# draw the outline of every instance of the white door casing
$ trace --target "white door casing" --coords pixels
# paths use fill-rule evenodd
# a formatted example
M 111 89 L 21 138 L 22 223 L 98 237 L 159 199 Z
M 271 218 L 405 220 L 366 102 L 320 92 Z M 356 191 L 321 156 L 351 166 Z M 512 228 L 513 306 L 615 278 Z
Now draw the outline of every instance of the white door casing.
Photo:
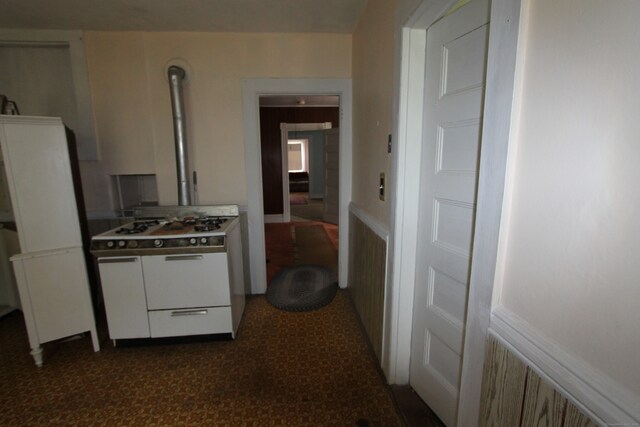
M 306 94 L 313 95 L 327 94 L 340 96 L 340 157 L 341 161 L 340 180 L 340 221 L 342 225 L 339 230 L 339 285 L 345 288 L 348 275 L 348 225 L 349 205 L 351 201 L 352 175 L 351 171 L 352 157 L 352 92 L 351 79 L 245 79 L 243 83 L 243 116 L 245 139 L 245 162 L 247 185 L 247 201 L 249 254 L 251 285 L 251 293 L 260 294 L 266 292 L 266 265 L 262 187 L 259 127 L 259 96 L 264 95 L 284 95 L 291 94 L 302 95 Z
M 340 147 L 339 140 L 339 130 L 334 128 L 324 132 L 324 163 L 325 167 L 324 174 L 323 218 L 323 221 L 333 224 L 339 224 L 339 151 Z
M 282 175 L 283 207 L 283 212 L 281 221 L 271 221 L 274 222 L 291 222 L 290 196 L 289 187 L 288 158 L 288 149 L 289 131 L 316 131 L 320 130 L 331 129 L 333 123 L 327 122 L 323 123 L 280 123 L 281 139 L 282 167 Z
M 447 425 L 453 426 L 456 421 L 463 348 L 465 318 L 472 250 L 475 213 L 476 191 L 489 25 L 489 0 L 475 0 L 431 26 L 427 33 L 425 95 L 422 164 L 416 276 L 412 336 L 410 381 L 413 387 Z
M 291 221 L 291 217 L 289 184 L 288 161 L 288 127 L 287 123 L 280 123 L 281 141 L 282 171 L 282 184 L 283 202 L 282 200 L 283 207 L 282 222 L 286 223 Z

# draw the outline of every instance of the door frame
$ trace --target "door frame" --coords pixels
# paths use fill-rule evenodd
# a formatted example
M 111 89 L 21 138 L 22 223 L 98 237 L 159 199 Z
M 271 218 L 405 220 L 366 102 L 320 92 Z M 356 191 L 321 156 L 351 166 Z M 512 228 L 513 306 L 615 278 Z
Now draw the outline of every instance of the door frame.
M 283 207 L 282 222 L 291 222 L 289 182 L 288 165 L 288 133 L 291 131 L 314 131 L 330 129 L 333 125 L 328 122 L 324 123 L 280 123 L 281 139 L 282 165 L 282 175 Z
M 352 159 L 352 79 L 243 79 L 243 120 L 245 139 L 245 159 L 247 194 L 248 237 L 251 289 L 252 294 L 262 294 L 266 292 L 266 259 L 264 225 L 264 205 L 262 191 L 262 172 L 259 127 L 259 96 L 296 95 L 338 95 L 340 99 L 340 158 L 345 161 L 340 165 L 339 178 L 340 198 L 339 203 L 340 215 L 339 238 L 339 284 L 341 288 L 347 287 L 348 269 L 348 242 L 349 230 L 348 217 L 349 213 L 348 208 L 351 201 L 352 177 L 351 169 Z
M 417 230 L 419 214 L 419 201 L 415 195 L 420 194 L 419 175 L 420 177 L 425 68 L 426 31 L 455 4 L 457 0 L 401 0 L 397 10 L 396 23 L 397 45 L 395 62 L 396 76 L 394 84 L 394 129 L 393 140 L 397 142 L 393 150 L 391 176 L 395 184 L 391 202 L 391 227 L 387 276 L 390 292 L 385 315 L 385 347 L 383 351 L 383 368 L 390 383 L 405 384 L 409 381 L 412 319 L 413 300 L 416 274 Z M 472 266 L 471 270 L 457 419 L 457 426 L 477 425 L 480 403 L 486 335 L 490 319 L 502 215 L 508 150 L 514 125 L 511 120 L 518 107 L 513 103 L 517 73 L 516 64 L 520 26 L 521 0 L 492 0 L 482 132 L 483 139 L 480 157 Z

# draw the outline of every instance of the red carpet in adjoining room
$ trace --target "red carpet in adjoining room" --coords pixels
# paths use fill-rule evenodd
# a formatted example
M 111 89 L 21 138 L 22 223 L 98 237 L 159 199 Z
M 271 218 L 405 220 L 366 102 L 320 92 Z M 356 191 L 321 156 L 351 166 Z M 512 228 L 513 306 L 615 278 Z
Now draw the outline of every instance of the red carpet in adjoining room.
M 327 242 L 332 245 L 337 257 L 338 245 L 338 227 L 335 225 L 317 221 L 299 221 L 301 222 L 281 223 L 271 223 L 265 224 L 265 236 L 267 264 L 267 283 L 270 283 L 273 278 L 281 269 L 296 265 L 296 254 L 300 255 L 295 240 L 295 227 L 317 226 L 319 225 L 323 227 L 326 233 L 326 242 L 321 240 L 317 244 L 327 244 Z M 302 256 L 302 259 L 308 260 L 308 257 Z

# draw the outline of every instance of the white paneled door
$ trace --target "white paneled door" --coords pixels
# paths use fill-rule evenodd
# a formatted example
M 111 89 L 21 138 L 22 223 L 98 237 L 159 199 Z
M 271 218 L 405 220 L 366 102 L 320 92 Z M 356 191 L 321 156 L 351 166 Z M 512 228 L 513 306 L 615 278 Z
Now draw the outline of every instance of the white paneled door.
M 466 308 L 473 236 L 484 88 L 489 26 L 489 0 L 473 0 L 468 4 L 444 17 L 428 29 L 427 34 L 422 168 L 420 199 L 420 217 L 412 337 L 410 382 L 412 386 L 448 427 L 455 425 L 459 390 Z

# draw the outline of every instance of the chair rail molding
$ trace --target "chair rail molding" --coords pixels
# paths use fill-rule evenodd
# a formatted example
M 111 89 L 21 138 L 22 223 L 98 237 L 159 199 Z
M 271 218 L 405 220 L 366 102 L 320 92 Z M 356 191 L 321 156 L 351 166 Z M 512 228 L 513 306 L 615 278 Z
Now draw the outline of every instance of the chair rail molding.
M 636 395 L 575 356 L 564 351 L 555 343 L 550 341 L 524 320 L 504 306 L 496 306 L 492 312 L 488 333 L 497 338 L 500 342 L 528 365 L 542 378 L 563 394 L 582 411 L 594 420 L 603 425 L 640 425 L 640 399 Z

